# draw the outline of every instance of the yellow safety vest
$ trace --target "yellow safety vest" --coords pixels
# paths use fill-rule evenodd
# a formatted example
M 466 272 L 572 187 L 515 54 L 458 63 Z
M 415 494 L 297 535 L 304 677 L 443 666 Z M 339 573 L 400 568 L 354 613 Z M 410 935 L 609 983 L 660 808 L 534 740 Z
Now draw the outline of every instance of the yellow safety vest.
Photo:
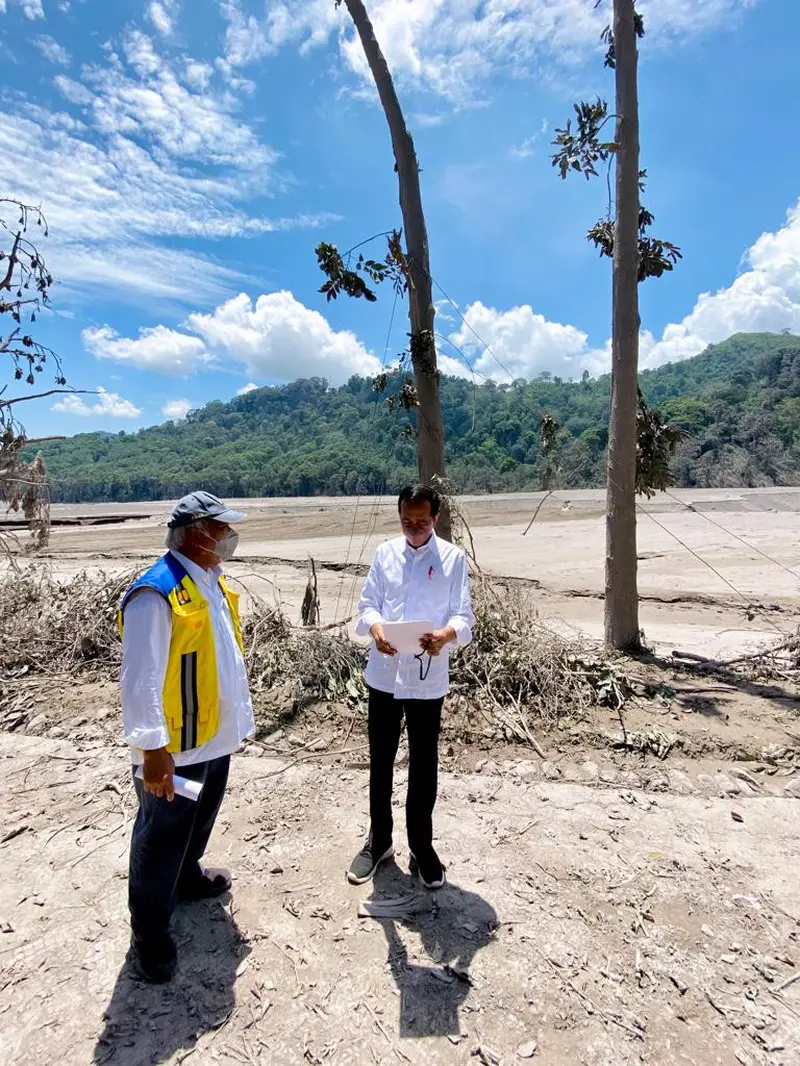
M 185 569 L 175 557 L 168 553 L 127 589 L 121 600 L 118 616 L 119 632 L 123 633 L 125 607 L 131 595 L 140 588 L 152 588 L 166 599 L 172 611 L 172 627 L 168 662 L 163 691 L 163 707 L 169 734 L 168 750 L 172 753 L 184 752 L 205 744 L 215 736 L 219 728 L 219 691 L 215 644 L 209 604 Z M 239 608 L 239 595 L 231 591 L 221 575 L 219 584 L 227 602 L 237 643 L 243 653 Z

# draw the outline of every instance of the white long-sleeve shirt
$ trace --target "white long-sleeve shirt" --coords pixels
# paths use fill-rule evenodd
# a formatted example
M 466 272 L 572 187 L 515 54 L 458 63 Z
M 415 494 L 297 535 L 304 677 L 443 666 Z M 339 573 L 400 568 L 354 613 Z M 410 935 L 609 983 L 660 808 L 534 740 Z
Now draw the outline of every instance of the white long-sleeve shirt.
M 120 683 L 125 741 L 131 746 L 134 763 L 138 765 L 143 761 L 142 751 L 166 747 L 170 741 L 163 708 L 163 687 L 167 669 L 172 627 L 171 607 L 161 594 L 153 589 L 144 588 L 134 593 L 124 609 L 123 653 Z M 245 738 L 254 734 L 255 726 L 245 664 L 236 640 L 229 609 L 223 593 L 219 586 L 220 568 L 206 571 L 178 552 L 172 552 L 209 604 L 217 664 L 220 706 L 219 729 L 213 738 L 203 745 L 173 756 L 176 766 L 204 762 L 230 754 L 239 749 Z
M 467 560 L 462 550 L 434 534 L 425 546 L 415 549 L 402 536 L 381 544 L 377 549 L 360 599 L 355 633 L 366 637 L 375 623 L 402 621 L 429 621 L 436 630 L 451 625 L 456 634 L 458 647 L 471 643 L 474 621 L 469 588 Z M 437 699 L 449 693 L 449 661 L 452 644 L 445 645 L 439 656 L 418 658 L 411 654 L 383 655 L 372 645 L 365 674 L 367 685 L 378 690 L 391 693 L 398 699 Z M 420 678 L 427 668 L 425 679 Z

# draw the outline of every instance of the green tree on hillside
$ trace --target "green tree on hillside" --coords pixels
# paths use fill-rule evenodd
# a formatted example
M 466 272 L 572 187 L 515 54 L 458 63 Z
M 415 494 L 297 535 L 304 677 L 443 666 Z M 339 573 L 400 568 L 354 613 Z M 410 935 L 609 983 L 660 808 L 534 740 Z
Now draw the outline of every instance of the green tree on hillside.
M 375 400 L 371 380 L 355 377 L 336 389 L 319 380 L 259 389 L 225 403 L 213 402 L 177 424 L 169 423 L 134 432 L 82 434 L 41 447 L 52 479 L 52 499 L 67 501 L 170 499 L 199 485 L 220 494 L 251 496 L 373 494 L 395 491 L 415 474 L 415 442 L 396 432 L 396 418 Z M 662 419 L 690 431 L 691 437 L 677 445 L 672 467 L 678 484 L 689 486 L 800 484 L 800 338 L 769 334 L 739 335 L 688 361 L 642 372 L 641 381 Z M 609 377 L 582 382 L 522 382 L 505 389 L 489 383 L 475 386 L 465 379 L 442 377 L 441 389 L 448 469 L 462 492 L 539 490 L 547 469 L 538 428 L 546 415 L 558 422 L 558 488 L 600 487 L 605 481 L 604 463 L 608 437 Z

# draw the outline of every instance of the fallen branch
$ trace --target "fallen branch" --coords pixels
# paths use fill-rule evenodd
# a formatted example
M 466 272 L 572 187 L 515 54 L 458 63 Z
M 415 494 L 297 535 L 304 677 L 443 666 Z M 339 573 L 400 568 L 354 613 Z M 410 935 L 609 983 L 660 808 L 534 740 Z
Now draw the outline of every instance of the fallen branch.
M 800 971 L 790 976 L 775 989 L 775 993 L 780 993 L 800 980 Z
M 364 743 L 342 751 L 332 751 L 310 752 L 304 755 L 297 756 L 289 761 L 279 769 L 259 776 L 252 780 L 256 781 L 280 775 L 290 769 L 295 765 L 310 759 L 342 755 L 352 753 L 363 749 L 369 746 L 369 742 Z
M 540 956 L 550 967 L 553 972 L 565 986 L 581 999 L 588 1013 L 597 1015 L 607 1021 L 616 1025 L 637 1039 L 644 1040 L 645 1030 L 629 1025 L 616 1015 L 597 1007 L 593 1000 L 570 979 L 561 974 L 550 958 L 539 950 L 535 949 Z
M 574 718 L 598 704 L 619 709 L 634 692 L 633 683 L 600 650 L 555 632 L 542 623 L 525 589 L 497 586 L 482 576 L 475 584 L 474 606 L 476 615 L 472 645 L 454 652 L 451 667 L 453 729 L 469 733 L 475 722 L 485 723 L 498 738 L 529 745 L 543 761 L 548 756 L 539 738 L 539 724 Z M 115 618 L 121 595 L 136 573 L 80 573 L 68 580 L 59 580 L 46 568 L 31 564 L 5 574 L 0 587 L 0 716 L 16 715 L 15 728 L 28 709 L 21 695 L 28 684 L 40 684 L 39 678 L 65 677 L 69 679 L 99 673 L 105 678 L 118 676 L 122 652 Z M 366 702 L 365 666 L 368 648 L 341 631 L 350 619 L 299 630 L 290 624 L 280 604 L 267 602 L 250 590 L 242 631 L 251 692 L 259 726 L 274 730 L 278 723 L 314 703 L 343 704 L 355 711 Z M 343 755 L 356 717 L 352 717 L 342 750 L 333 754 Z

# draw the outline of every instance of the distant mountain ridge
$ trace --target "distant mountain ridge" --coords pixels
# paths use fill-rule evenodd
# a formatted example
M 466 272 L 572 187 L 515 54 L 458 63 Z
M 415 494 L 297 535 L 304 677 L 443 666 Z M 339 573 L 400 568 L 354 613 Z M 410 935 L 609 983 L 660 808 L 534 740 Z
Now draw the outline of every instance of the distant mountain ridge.
M 334 389 L 321 379 L 299 380 L 283 386 L 256 389 L 225 403 L 213 401 L 181 421 L 116 435 L 105 433 L 82 434 L 41 447 L 52 482 L 53 502 L 132 501 L 177 497 L 197 487 L 232 496 L 375 494 L 395 490 L 414 475 L 413 412 L 388 409 L 385 396 L 374 393 L 371 380 L 356 377 Z M 647 402 L 690 433 L 673 463 L 678 485 L 723 487 L 800 484 L 800 338 L 789 333 L 737 334 L 691 359 L 642 372 L 639 379 Z M 443 377 L 442 400 L 450 477 L 461 491 L 485 492 L 539 489 L 543 486 L 547 466 L 538 431 L 545 414 L 559 422 L 557 484 L 567 488 L 603 485 L 610 378 L 569 382 L 544 374 L 538 379 L 500 385 Z

